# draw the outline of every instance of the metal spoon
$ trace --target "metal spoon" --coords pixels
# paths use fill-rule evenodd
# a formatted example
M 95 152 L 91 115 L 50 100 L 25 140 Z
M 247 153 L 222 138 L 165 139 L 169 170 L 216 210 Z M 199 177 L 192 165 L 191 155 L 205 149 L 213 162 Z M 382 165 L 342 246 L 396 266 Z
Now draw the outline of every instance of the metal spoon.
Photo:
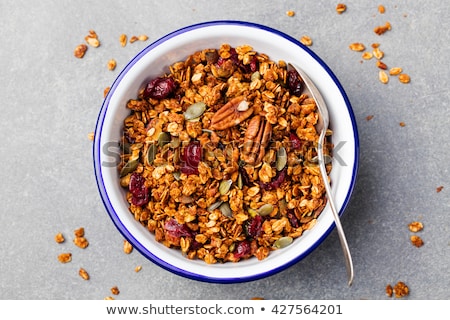
M 299 74 L 316 103 L 319 114 L 318 124 L 317 122 L 316 128 L 320 133 L 317 150 L 318 154 L 318 161 L 328 200 L 333 214 L 340 242 L 344 255 L 346 265 L 349 287 L 352 284 L 354 275 L 352 259 L 343 228 L 342 227 L 339 215 L 336 209 L 332 195 L 325 166 L 325 161 L 323 151 L 323 145 L 326 133 L 329 123 L 329 113 L 325 101 L 317 88 L 312 81 L 303 70 L 298 67 L 295 67 L 289 62 L 288 67 L 294 70 Z

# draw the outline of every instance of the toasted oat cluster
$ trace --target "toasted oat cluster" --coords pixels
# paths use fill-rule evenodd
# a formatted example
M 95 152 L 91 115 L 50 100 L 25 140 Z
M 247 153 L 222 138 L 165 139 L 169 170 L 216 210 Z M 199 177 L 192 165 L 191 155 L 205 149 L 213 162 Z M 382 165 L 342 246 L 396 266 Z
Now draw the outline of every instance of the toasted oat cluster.
M 224 43 L 220 48 L 203 50 L 192 54 L 184 61 L 175 62 L 168 69 L 167 73 L 148 82 L 126 106 L 131 114 L 124 119 L 121 146 L 121 162 L 118 167 L 121 186 L 126 189 L 129 208 L 135 219 L 155 235 L 155 239 L 168 247 L 180 249 L 188 259 L 201 259 L 208 263 L 235 262 L 252 257 L 262 260 L 273 250 L 285 247 L 313 226 L 326 203 L 325 191 L 318 166 L 317 153 L 318 134 L 315 128 L 318 117 L 315 101 L 303 91 L 303 82 L 296 71 L 289 70 L 285 61 L 274 62 L 265 54 L 256 52 L 248 45 L 233 47 Z M 324 149 L 327 172 L 331 171 L 331 143 L 327 142 Z

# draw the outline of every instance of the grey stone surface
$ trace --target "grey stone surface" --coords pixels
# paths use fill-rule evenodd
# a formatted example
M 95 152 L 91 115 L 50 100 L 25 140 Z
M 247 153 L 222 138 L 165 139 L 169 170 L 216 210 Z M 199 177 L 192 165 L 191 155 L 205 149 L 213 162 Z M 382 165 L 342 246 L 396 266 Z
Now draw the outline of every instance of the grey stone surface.
M 117 285 L 121 293 L 115 299 L 247 299 L 258 296 L 268 299 L 388 299 L 384 292 L 386 284 L 404 281 L 410 288 L 408 299 L 450 299 L 450 229 L 450 151 L 448 147 L 450 106 L 450 80 L 448 64 L 450 60 L 450 10 L 447 3 L 438 0 L 422 1 L 384 1 L 386 14 L 377 13 L 378 2 L 366 0 L 347 0 L 347 12 L 337 15 L 333 1 L 206 1 L 202 0 L 128 1 L 25 1 L 1 0 L 0 5 L 0 104 L 1 108 L 0 179 L 2 186 L 0 197 L 0 299 L 101 299 L 111 295 L 110 288 Z M 297 38 L 308 34 L 313 40 L 312 50 L 324 60 L 340 80 L 353 106 L 360 135 L 360 168 L 354 194 L 342 220 L 356 268 L 353 287 L 347 288 L 345 269 L 337 235 L 335 231 L 308 257 L 285 271 L 263 280 L 229 285 L 204 283 L 186 279 L 159 268 L 135 251 L 127 256 L 122 251 L 122 238 L 105 212 L 97 190 L 92 163 L 92 143 L 86 136 L 94 129 L 103 98 L 103 89 L 110 85 L 129 59 L 151 42 L 174 30 L 194 23 L 219 19 L 244 20 L 268 25 Z M 385 85 L 378 82 L 378 71 L 374 60 L 363 61 L 360 54 L 349 50 L 351 42 L 363 42 L 367 46 L 378 41 L 386 55 L 383 60 L 389 67 L 398 66 L 411 76 L 411 83 L 406 85 L 393 78 Z M 90 28 L 96 31 L 102 43 L 98 49 L 89 49 L 84 59 L 74 59 L 73 50 L 84 38 Z M 425 227 L 420 234 L 426 244 L 422 248 L 410 245 L 408 225 L 413 220 L 422 221 Z M 73 230 L 84 226 L 90 246 L 83 251 L 72 244 Z M 148 34 L 149 41 L 129 44 L 122 49 L 117 38 L 123 33 L 130 35 Z M 373 27 L 391 22 L 392 30 L 381 36 L 374 34 Z M 59 264 L 57 254 L 72 251 L 73 261 L 67 264 Z M 92 275 L 89 281 L 82 280 L 77 273 L 81 266 Z M 57 232 L 66 234 L 66 243 L 56 244 L 53 239 Z M 106 64 L 113 57 L 119 65 L 115 71 L 107 71 Z M 294 10 L 297 15 L 288 18 L 286 10 Z M 133 272 L 136 265 L 143 265 L 140 273 Z M 441 192 L 436 192 L 437 186 L 445 186 Z

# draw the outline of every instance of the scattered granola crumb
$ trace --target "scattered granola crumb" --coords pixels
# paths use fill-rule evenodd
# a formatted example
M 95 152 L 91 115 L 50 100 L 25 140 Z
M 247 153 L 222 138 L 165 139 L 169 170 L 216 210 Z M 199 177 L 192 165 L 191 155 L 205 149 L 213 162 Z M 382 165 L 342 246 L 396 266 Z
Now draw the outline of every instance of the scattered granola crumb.
M 411 222 L 408 226 L 409 230 L 412 232 L 418 232 L 422 230 L 423 230 L 423 225 L 422 223 L 417 221 L 415 221 Z
M 386 84 L 388 83 L 389 79 L 388 75 L 387 74 L 384 70 L 380 70 L 379 73 L 379 79 L 381 83 Z
M 108 296 L 103 299 L 105 300 L 115 300 L 113 297 L 109 296 Z
M 148 36 L 144 34 L 140 35 L 138 37 L 139 42 L 140 41 L 144 41 L 148 40 Z
M 125 34 L 121 34 L 119 38 L 119 41 L 122 47 L 125 47 L 127 43 L 127 35 Z
M 424 243 L 422 239 L 420 239 L 422 238 L 416 235 L 412 235 L 410 238 L 411 243 L 416 247 L 418 248 L 424 245 Z
M 312 40 L 309 36 L 305 35 L 301 37 L 300 42 L 305 45 L 307 46 L 311 46 L 312 44 Z
M 378 7 L 378 11 L 380 14 L 384 14 L 385 12 L 385 7 L 383 5 L 379 5 Z
M 137 36 L 132 36 L 129 40 L 130 43 L 133 43 L 139 40 Z
M 81 268 L 80 267 L 79 272 L 80 277 L 84 279 L 85 280 L 89 280 L 90 278 L 89 274 L 88 273 L 85 269 Z
M 266 300 L 262 297 L 252 297 L 251 300 Z
M 394 287 L 393 289 L 393 293 L 394 293 L 396 298 L 401 298 L 407 296 L 409 293 L 409 289 L 407 285 L 403 282 L 399 281 Z
M 123 250 L 126 254 L 130 254 L 132 252 L 133 248 L 131 244 L 126 240 L 124 240 L 123 243 Z
M 112 71 L 116 68 L 117 64 L 116 60 L 114 59 L 110 59 L 107 64 L 108 70 Z
M 89 244 L 88 240 L 84 237 L 75 237 L 73 241 L 76 246 L 83 249 L 87 248 Z
M 389 283 L 386 287 L 385 291 L 387 296 L 390 297 L 392 297 L 393 293 L 393 288 Z
M 385 25 L 375 27 L 374 30 L 374 31 L 377 35 L 381 35 L 388 31 L 389 30 L 391 30 L 391 24 L 388 22 L 386 22 Z
M 366 120 L 369 121 L 373 119 L 374 117 L 374 115 L 368 115 L 367 117 L 366 115 Z
M 100 42 L 96 33 L 94 30 L 89 30 L 89 33 L 86 37 L 85 35 L 85 40 L 90 46 L 94 47 L 98 47 L 100 46 Z
M 406 123 L 405 122 L 401 122 L 398 124 L 402 127 L 405 127 L 406 125 Z
M 77 237 L 83 237 L 85 234 L 84 228 L 82 227 L 80 228 L 79 228 L 75 230 L 74 231 L 74 236 Z
M 290 10 L 286 12 L 286 15 L 290 17 L 293 17 L 295 14 L 295 12 L 291 10 Z
M 81 44 L 77 46 L 74 51 L 74 55 L 75 57 L 80 59 L 83 58 L 88 48 L 87 45 L 83 44 Z
M 366 51 L 362 54 L 362 58 L 365 60 L 369 60 L 373 58 L 373 54 L 370 52 Z
M 389 70 L 389 74 L 393 76 L 398 75 L 402 72 L 402 68 L 398 67 L 394 67 Z
M 365 50 L 365 48 L 364 44 L 357 42 L 353 43 L 352 42 L 349 46 L 349 47 L 352 51 L 356 51 L 360 52 Z
M 136 273 L 140 272 L 142 270 L 142 266 L 140 265 L 138 266 L 136 266 L 134 270 Z
M 405 74 L 399 74 L 398 77 L 400 82 L 405 84 L 410 82 L 410 78 L 409 75 Z
M 110 87 L 109 86 L 105 88 L 103 92 L 103 96 L 105 99 L 108 93 L 109 93 Z
M 444 187 L 442 186 L 440 186 L 436 188 L 436 192 L 438 193 L 442 191 Z
M 345 4 L 341 3 L 338 3 L 336 7 L 336 12 L 339 14 L 341 14 L 346 11 L 347 8 Z
M 72 254 L 70 253 L 62 253 L 58 255 L 58 258 L 59 262 L 63 263 L 67 263 L 71 261 L 72 257 Z
M 373 54 L 376 59 L 381 60 L 384 56 L 384 52 L 379 49 L 379 47 L 377 47 L 373 49 Z
M 65 239 L 62 233 L 59 233 L 55 235 L 55 241 L 58 243 L 62 243 L 66 240 Z
M 376 66 L 380 69 L 385 70 L 387 69 L 387 65 L 381 61 L 379 60 L 376 61 Z
M 117 286 L 115 286 L 110 289 L 112 294 L 114 295 L 118 295 L 120 292 Z

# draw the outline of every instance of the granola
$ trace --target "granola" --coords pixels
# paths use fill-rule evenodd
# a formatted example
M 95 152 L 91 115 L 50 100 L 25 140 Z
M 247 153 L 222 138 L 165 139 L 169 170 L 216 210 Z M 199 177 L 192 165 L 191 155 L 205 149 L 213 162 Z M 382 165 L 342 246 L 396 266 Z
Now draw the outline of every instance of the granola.
M 179 249 L 188 259 L 201 259 L 207 263 L 234 262 L 252 257 L 262 260 L 273 251 L 286 246 L 314 226 L 326 203 L 325 191 L 317 161 L 317 148 L 318 134 L 315 128 L 318 118 L 315 101 L 302 91 L 303 83 L 297 72 L 288 70 L 285 61 L 274 62 L 265 54 L 254 51 L 250 45 L 234 47 L 224 43 L 219 49 L 205 49 L 192 54 L 184 61 L 174 62 L 167 73 L 151 81 L 126 104 L 131 113 L 123 120 L 123 136 L 121 142 L 121 161 L 118 167 L 120 184 L 127 191 L 126 196 L 131 214 L 154 235 L 156 240 L 168 247 Z M 332 144 L 328 141 L 324 147 L 325 154 L 331 158 Z M 330 161 L 326 166 L 329 173 L 332 167 Z

